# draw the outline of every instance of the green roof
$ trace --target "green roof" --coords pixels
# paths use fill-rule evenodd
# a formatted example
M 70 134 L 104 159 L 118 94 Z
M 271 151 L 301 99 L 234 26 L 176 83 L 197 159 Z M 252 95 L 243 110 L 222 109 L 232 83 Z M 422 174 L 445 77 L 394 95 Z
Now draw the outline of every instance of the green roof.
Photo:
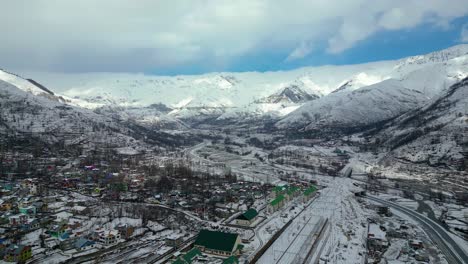
M 285 187 L 283 186 L 275 186 L 273 189 L 274 192 L 279 193 L 283 192 L 285 189 Z
M 183 258 L 187 263 L 191 263 L 194 258 L 198 255 L 200 255 L 202 254 L 200 250 L 197 248 L 193 248 L 184 255 Z
M 234 247 L 238 237 L 238 234 L 222 232 L 217 231 L 201 230 L 194 244 L 196 246 L 200 246 L 204 247 L 208 249 L 222 251 L 227 252 L 231 252 L 236 249 Z
M 177 258 L 174 262 L 173 260 L 172 264 L 187 264 L 183 259 L 179 257 L 180 258 Z
M 309 188 L 304 191 L 304 195 L 307 196 L 308 196 L 313 193 L 317 190 L 315 186 L 311 185 Z
M 278 195 L 277 198 L 276 198 L 270 202 L 270 205 L 274 206 L 280 203 L 285 198 L 284 195 Z
M 236 219 L 249 220 L 250 220 L 257 216 L 258 214 L 258 213 L 255 209 L 251 208 L 249 209 L 245 212 L 237 217 Z
M 299 190 L 299 187 L 295 186 L 293 186 L 289 188 L 287 193 L 288 195 L 292 195 L 293 194 Z
M 201 251 L 197 248 L 194 248 L 192 249 L 182 256 L 176 259 L 172 264 L 188 264 L 192 263 L 194 258 L 199 255 L 202 255 Z
M 228 257 L 230 258 L 225 259 L 222 263 L 223 264 L 237 264 L 239 263 L 239 259 L 238 261 L 237 257 L 233 256 Z

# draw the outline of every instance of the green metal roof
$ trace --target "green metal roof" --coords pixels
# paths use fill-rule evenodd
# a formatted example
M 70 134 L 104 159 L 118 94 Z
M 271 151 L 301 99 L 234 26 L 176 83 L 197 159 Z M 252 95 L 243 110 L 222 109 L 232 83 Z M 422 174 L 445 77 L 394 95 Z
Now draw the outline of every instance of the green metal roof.
M 270 202 L 270 205 L 274 206 L 281 202 L 285 198 L 284 195 L 278 195 L 277 198 L 276 198 Z
M 228 252 L 232 252 L 234 250 L 234 246 L 238 237 L 238 234 L 221 232 L 217 231 L 201 230 L 196 240 L 194 245 L 202 246 L 208 249 Z
M 177 258 L 174 262 L 173 260 L 172 264 L 187 264 L 183 259 L 179 257 L 180 258 Z
M 198 248 L 193 248 L 184 255 L 176 259 L 172 264 L 188 264 L 192 263 L 195 257 L 203 254 L 201 252 Z
M 191 263 L 194 258 L 198 255 L 200 255 L 202 254 L 200 250 L 197 248 L 193 248 L 184 255 L 183 258 L 187 263 Z
M 304 195 L 307 196 L 308 196 L 313 193 L 317 190 L 315 186 L 311 185 L 309 188 L 304 191 Z
M 291 195 L 298 191 L 299 191 L 299 187 L 295 186 L 293 186 L 289 188 L 287 192 L 288 195 Z
M 239 263 L 239 259 L 238 261 L 237 257 L 233 256 L 228 257 L 230 258 L 225 259 L 222 263 L 223 264 L 237 264 Z
M 249 209 L 245 212 L 237 217 L 236 219 L 249 220 L 250 220 L 257 216 L 258 214 L 258 213 L 255 209 L 251 208 Z

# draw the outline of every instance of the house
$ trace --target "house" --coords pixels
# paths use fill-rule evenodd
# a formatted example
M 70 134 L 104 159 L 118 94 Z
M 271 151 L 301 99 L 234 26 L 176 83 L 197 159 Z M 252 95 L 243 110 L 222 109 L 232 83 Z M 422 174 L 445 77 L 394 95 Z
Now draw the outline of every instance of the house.
M 29 215 L 27 216 L 32 216 L 36 215 L 36 207 L 33 206 L 33 205 L 30 205 L 26 206 L 20 206 L 19 208 L 19 212 L 22 214 Z
M 241 239 L 238 234 L 222 232 L 219 231 L 201 230 L 198 235 L 196 240 L 193 246 L 206 253 L 211 254 L 228 257 L 237 254 L 239 251 Z
M 40 224 L 39 220 L 35 218 L 29 218 L 26 223 L 22 224 L 21 227 L 22 230 L 26 231 L 39 228 Z
M 95 247 L 95 243 L 94 241 L 83 238 L 79 238 L 79 240 L 78 238 L 74 244 L 74 248 L 79 251 L 82 251 L 87 250 Z
M 8 262 L 12 262 L 23 263 L 25 262 L 32 257 L 32 252 L 31 247 L 22 245 L 15 245 L 13 244 L 6 248 L 5 253 L 4 260 Z
M 79 238 L 74 235 L 76 234 L 71 234 L 67 232 L 68 233 L 64 233 L 60 238 L 59 236 L 59 245 L 60 249 L 65 250 L 63 251 L 69 250 L 75 248 L 75 244 L 76 242 Z
M 120 233 L 116 230 L 107 230 L 99 229 L 95 231 L 94 231 L 91 237 L 92 240 L 101 244 L 105 246 L 113 245 L 119 241 L 121 237 Z
M 379 225 L 374 223 L 370 223 L 368 227 L 368 236 L 367 241 L 368 249 L 371 251 L 382 251 L 389 246 L 389 244 L 386 236 L 386 232 L 381 229 Z
M 9 217 L 9 224 L 12 226 L 19 226 L 25 224 L 27 224 L 28 219 L 27 215 L 21 214 L 17 215 L 13 215 Z
M 0 211 L 9 211 L 11 210 L 13 206 L 11 202 L 7 201 L 3 201 L 0 206 Z
M 423 242 L 419 240 L 409 240 L 409 245 L 412 249 L 416 250 L 424 248 Z
M 165 238 L 165 242 L 166 246 L 173 247 L 177 247 L 182 244 L 183 240 L 183 234 L 174 234 L 174 233 Z
M 285 201 L 285 196 L 281 194 L 280 195 L 270 202 L 267 206 L 267 212 L 270 213 L 276 212 L 276 211 L 284 205 Z
M 46 232 L 49 234 L 53 237 L 58 238 L 62 237 L 67 231 L 68 226 L 65 224 L 56 224 L 58 225 L 54 225 Z
M 196 258 L 202 255 L 201 250 L 195 247 L 182 256 L 178 257 L 172 264 L 189 264 L 193 262 Z
M 115 228 L 119 233 L 121 237 L 127 240 L 133 235 L 135 229 L 134 227 L 127 224 L 123 224 L 125 225 L 119 225 Z
M 236 224 L 244 226 L 249 226 L 254 222 L 255 222 L 258 216 L 258 212 L 255 209 L 251 208 L 250 208 L 242 214 L 237 217 L 236 218 Z

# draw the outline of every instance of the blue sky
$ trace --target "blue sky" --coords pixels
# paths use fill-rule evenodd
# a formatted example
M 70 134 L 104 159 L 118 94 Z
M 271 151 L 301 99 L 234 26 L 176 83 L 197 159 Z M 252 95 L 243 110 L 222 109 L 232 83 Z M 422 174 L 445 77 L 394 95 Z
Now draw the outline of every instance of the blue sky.
M 176 75 L 179 74 L 199 74 L 211 71 L 232 71 L 236 72 L 251 71 L 268 71 L 289 70 L 301 67 L 327 65 L 340 65 L 355 64 L 385 60 L 392 60 L 420 54 L 424 54 L 448 48 L 456 45 L 463 44 L 460 35 L 463 27 L 468 25 L 468 15 L 454 20 L 448 27 L 440 27 L 429 24 L 423 24 L 411 29 L 391 31 L 382 31 L 369 38 L 358 43 L 354 47 L 337 54 L 331 54 L 326 51 L 326 43 L 321 43 L 319 47 L 313 52 L 307 56 L 299 60 L 291 61 L 284 61 L 290 51 L 288 50 L 267 50 L 267 52 L 262 52 L 247 54 L 236 59 L 228 66 L 220 70 L 215 67 L 211 68 L 207 65 L 205 68 L 198 65 L 191 65 L 163 71 L 159 70 L 149 71 L 148 74 Z
M 461 34 L 468 43 L 468 0 L 236 0 L 99 0 L 63 0 L 59 1 L 41 0 L 16 0 L 3 2 L 2 7 L 5 11 L 0 18 L 0 25 L 15 25 L 0 27 L 0 67 L 21 73 L 34 71 L 75 73 L 92 72 L 124 72 L 166 75 L 191 74 L 220 71 L 269 71 L 294 69 L 298 67 L 331 64 L 351 64 L 399 58 L 439 50 L 461 43 Z

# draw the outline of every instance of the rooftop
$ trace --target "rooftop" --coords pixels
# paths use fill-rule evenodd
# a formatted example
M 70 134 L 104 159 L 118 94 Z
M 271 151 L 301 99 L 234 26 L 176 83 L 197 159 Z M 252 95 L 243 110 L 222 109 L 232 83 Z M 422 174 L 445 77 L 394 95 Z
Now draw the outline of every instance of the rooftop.
M 250 220 L 254 218 L 258 215 L 258 213 L 255 209 L 251 208 L 249 209 L 245 212 L 237 217 L 236 219 L 246 220 Z
M 285 195 L 278 195 L 277 198 L 276 198 L 270 202 L 270 205 L 274 206 L 278 204 L 282 201 L 283 201 L 285 197 L 283 196 Z
M 222 232 L 219 231 L 201 230 L 194 244 L 210 249 L 228 252 L 232 252 L 236 243 L 238 236 L 238 234 Z

